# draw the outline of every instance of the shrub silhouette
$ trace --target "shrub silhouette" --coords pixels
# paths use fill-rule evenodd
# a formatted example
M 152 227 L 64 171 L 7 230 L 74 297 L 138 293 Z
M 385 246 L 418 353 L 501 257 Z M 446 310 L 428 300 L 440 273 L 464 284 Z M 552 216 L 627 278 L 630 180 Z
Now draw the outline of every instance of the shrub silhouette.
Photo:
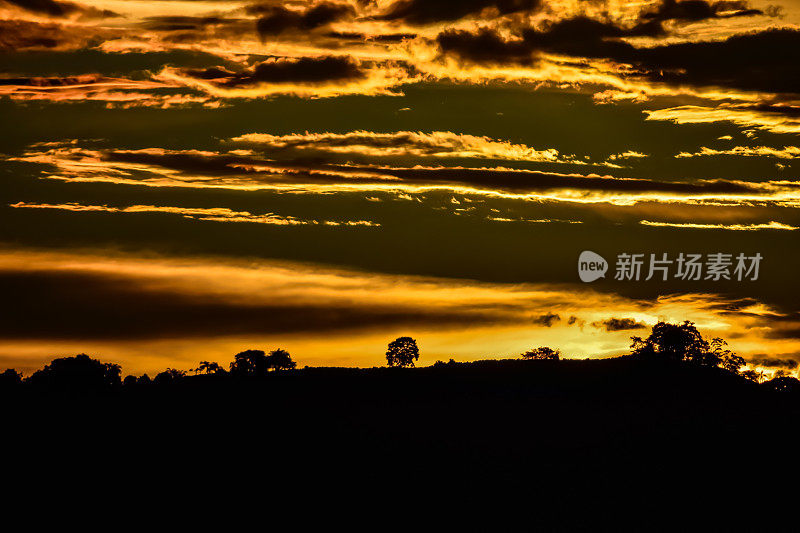
M 121 365 L 110 363 L 103 363 L 83 353 L 73 357 L 57 358 L 43 368 L 34 373 L 27 381 L 32 385 L 55 389 L 84 390 L 88 391 L 115 388 L 121 386 Z
M 549 347 L 544 346 L 533 349 L 527 351 L 522 354 L 521 355 L 523 359 L 532 360 L 559 360 L 561 353 L 559 350 L 555 350 Z
M 410 337 L 401 337 L 389 343 L 386 354 L 388 366 L 393 367 L 415 367 L 415 362 L 419 357 L 419 350 L 415 340 Z

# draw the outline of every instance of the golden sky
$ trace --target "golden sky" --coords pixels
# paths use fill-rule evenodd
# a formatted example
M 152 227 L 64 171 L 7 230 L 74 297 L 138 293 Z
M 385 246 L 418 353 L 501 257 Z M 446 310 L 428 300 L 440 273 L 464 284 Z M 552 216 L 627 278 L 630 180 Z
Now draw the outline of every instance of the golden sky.
M 693 320 L 706 337 L 722 336 L 756 368 L 798 371 L 800 319 L 796 288 L 800 218 L 800 73 L 800 3 L 734 0 L 576 1 L 518 0 L 300 0 L 296 1 L 112 0 L 0 0 L 0 110 L 7 126 L 0 138 L 0 279 L 12 311 L 0 334 L 0 364 L 30 372 L 53 357 L 83 352 L 122 364 L 126 374 L 194 367 L 202 358 L 226 363 L 244 348 L 287 348 L 300 365 L 380 366 L 387 342 L 402 334 L 418 338 L 422 365 L 442 359 L 468 360 L 514 356 L 533 346 L 551 345 L 570 357 L 607 357 L 627 352 L 631 335 L 644 335 L 658 320 Z M 762 254 L 759 280 L 614 280 L 614 261 L 620 253 Z M 577 257 L 584 249 L 598 252 L 612 264 L 608 277 L 587 285 L 577 278 Z

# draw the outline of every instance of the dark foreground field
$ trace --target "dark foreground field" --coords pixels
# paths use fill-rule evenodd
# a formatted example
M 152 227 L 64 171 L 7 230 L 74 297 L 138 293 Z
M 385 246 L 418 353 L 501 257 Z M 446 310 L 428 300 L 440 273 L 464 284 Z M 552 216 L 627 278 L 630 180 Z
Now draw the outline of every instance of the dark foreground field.
M 240 490 L 251 483 L 268 484 L 303 499 L 326 493 L 328 498 L 359 493 L 387 499 L 424 492 L 445 495 L 508 491 L 531 501 L 555 500 L 563 504 L 580 495 L 616 499 L 626 505 L 658 505 L 660 492 L 700 502 L 726 489 L 740 492 L 743 506 L 752 497 L 775 498 L 774 477 L 795 478 L 800 398 L 796 392 L 778 392 L 722 370 L 621 359 L 590 361 L 491 361 L 413 369 L 355 369 L 311 368 L 250 379 L 211 375 L 191 377 L 169 385 L 138 387 L 94 395 L 42 394 L 26 391 L 6 397 L 6 442 L 12 462 L 67 482 L 98 475 L 131 486 L 145 485 L 148 491 L 162 491 L 179 481 L 183 490 Z

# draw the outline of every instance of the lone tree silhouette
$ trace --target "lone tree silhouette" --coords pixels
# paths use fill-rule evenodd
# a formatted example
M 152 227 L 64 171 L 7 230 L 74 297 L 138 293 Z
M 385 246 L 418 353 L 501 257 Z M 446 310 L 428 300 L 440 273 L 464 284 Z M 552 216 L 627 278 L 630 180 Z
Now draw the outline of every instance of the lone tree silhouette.
M 285 370 L 290 370 L 296 368 L 296 363 L 292 360 L 288 351 L 281 349 L 276 349 L 266 356 L 266 368 L 276 371 Z
M 685 321 L 681 324 L 672 324 L 664 322 L 659 322 L 653 326 L 651 333 L 645 340 L 640 337 L 632 337 L 632 356 L 648 359 L 655 359 L 675 361 L 685 361 L 700 366 L 721 367 L 736 374 L 745 363 L 744 359 L 727 349 L 727 342 L 720 338 L 714 338 L 710 342 L 705 340 L 691 321 Z
M 541 347 L 529 350 L 521 354 L 522 358 L 529 360 L 559 360 L 561 354 L 559 350 L 555 350 L 549 347 Z
M 110 363 L 103 363 L 83 353 L 73 357 L 57 358 L 40 370 L 36 371 L 28 380 L 32 385 L 58 389 L 87 390 L 98 390 L 114 388 L 121 386 L 121 365 Z
M 419 357 L 419 350 L 416 341 L 410 337 L 401 337 L 389 343 L 386 354 L 388 366 L 393 367 L 415 367 L 415 362 Z

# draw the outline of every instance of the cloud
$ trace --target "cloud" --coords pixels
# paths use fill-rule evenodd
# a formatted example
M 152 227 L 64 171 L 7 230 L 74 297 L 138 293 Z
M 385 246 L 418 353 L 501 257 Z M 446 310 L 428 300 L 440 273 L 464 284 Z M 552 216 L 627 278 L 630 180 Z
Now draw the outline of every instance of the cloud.
M 349 4 L 344 3 L 322 2 L 303 11 L 293 10 L 282 6 L 270 5 L 252 5 L 247 8 L 248 13 L 261 15 L 256 24 L 257 32 L 264 38 L 281 34 L 288 31 L 309 31 L 324 27 L 334 22 L 353 18 L 355 14 L 354 8 Z
M 592 322 L 592 326 L 596 328 L 601 328 L 609 332 L 640 329 L 647 329 L 647 323 L 637 321 L 632 318 L 612 318 L 614 317 L 605 320 Z
M 569 162 L 575 164 L 584 164 L 581 160 L 573 161 L 574 156 L 561 156 L 556 149 L 538 150 L 522 144 L 513 144 L 507 141 L 496 140 L 485 136 L 477 136 L 444 131 L 422 132 L 401 131 L 390 133 L 379 133 L 361 130 L 340 134 L 327 132 L 283 135 L 276 135 L 255 133 L 238 136 L 229 141 L 233 143 L 254 148 L 272 153 L 278 151 L 312 151 L 345 154 L 359 154 L 367 156 L 397 156 L 469 158 L 477 158 L 539 162 Z
M 358 62 L 348 57 L 337 57 L 332 56 L 320 58 L 308 58 L 290 59 L 284 58 L 265 61 L 242 73 L 228 73 L 222 78 L 216 78 L 222 86 L 233 87 L 256 84 L 261 82 L 274 84 L 289 83 L 306 83 L 310 84 L 334 81 L 361 79 L 365 78 L 365 73 Z M 216 79 L 209 77 L 209 71 L 201 71 L 203 79 Z
M 531 65 L 537 61 L 537 54 L 541 52 L 550 52 L 578 56 L 601 57 L 634 47 L 616 39 L 624 37 L 649 36 L 662 35 L 664 31 L 659 22 L 640 23 L 630 28 L 624 28 L 610 22 L 599 21 L 583 16 L 572 18 L 546 23 L 540 29 L 524 28 L 519 30 L 520 36 L 513 38 L 505 38 L 495 29 L 483 27 L 475 33 L 465 30 L 450 29 L 439 34 L 436 39 L 441 52 L 446 55 L 453 55 L 462 60 L 474 63 Z
M 142 25 L 144 28 L 156 31 L 170 32 L 179 31 L 200 31 L 210 27 L 239 24 L 243 21 L 242 19 L 219 17 L 220 16 L 187 16 L 172 15 L 168 16 L 156 16 L 146 17 Z
M 4 4 L 9 4 L 20 8 L 26 11 L 37 14 L 57 18 L 64 18 L 75 15 L 85 18 L 105 18 L 118 17 L 119 15 L 112 11 L 108 10 L 103 10 L 93 7 L 67 1 L 45 0 L 0 0 L 0 7 Z
M 769 157 L 783 159 L 793 159 L 800 158 L 800 147 L 794 146 L 785 146 L 781 149 L 764 146 L 757 146 L 753 147 L 743 146 L 737 146 L 730 149 L 723 150 L 719 150 L 706 147 L 701 147 L 700 151 L 696 152 L 681 152 L 674 157 L 679 158 L 685 158 L 715 156 L 733 156 L 756 157 Z
M 57 51 L 66 51 L 75 50 L 85 47 L 92 39 L 108 33 L 95 30 L 85 30 L 81 31 L 58 23 L 44 23 L 22 20 L 0 20 L 0 51 L 38 51 L 42 50 Z
M 485 27 L 475 31 L 450 29 L 440 33 L 436 39 L 440 52 L 444 57 L 451 56 L 463 62 L 491 66 L 534 66 L 540 61 L 542 54 L 554 54 L 593 59 L 605 59 L 634 66 L 635 70 L 620 73 L 627 78 L 674 85 L 688 84 L 701 87 L 722 87 L 773 93 L 800 93 L 800 74 L 794 66 L 800 61 L 800 30 L 792 27 L 770 29 L 731 36 L 719 41 L 694 41 L 638 48 L 624 39 L 634 37 L 657 37 L 665 34 L 660 20 L 639 21 L 632 26 L 620 26 L 615 23 L 596 20 L 583 16 L 543 24 L 537 28 L 518 28 L 510 38 L 497 29 Z
M 252 223 L 285 226 L 308 225 L 338 226 L 347 227 L 359 226 L 366 227 L 378 227 L 380 224 L 365 220 L 347 220 L 343 221 L 325 220 L 305 220 L 290 216 L 281 216 L 273 213 L 259 214 L 252 214 L 246 211 L 236 211 L 226 208 L 190 208 L 171 206 L 135 205 L 124 207 L 111 207 L 104 205 L 84 205 L 76 203 L 52 204 L 17 202 L 8 205 L 13 208 L 44 209 L 51 209 L 78 212 L 135 213 L 160 213 L 177 215 L 187 218 L 205 221 L 236 223 Z
M 443 54 L 452 55 L 463 61 L 481 64 L 498 65 L 518 65 L 529 66 L 535 63 L 534 53 L 535 49 L 523 40 L 505 40 L 494 30 L 485 27 L 475 33 L 465 30 L 447 30 L 439 34 L 436 39 L 438 45 Z
M 252 343 L 316 341 L 315 349 L 291 351 L 302 360 L 331 358 L 337 344 L 348 345 L 348 364 L 369 364 L 382 355 L 386 340 L 407 332 L 421 339 L 430 355 L 435 344 L 470 358 L 483 358 L 489 353 L 518 353 L 530 343 L 531 323 L 556 325 L 557 317 L 580 317 L 569 324 L 604 321 L 612 312 L 617 316 L 636 316 L 645 322 L 693 320 L 706 337 L 717 336 L 732 339 L 731 332 L 743 332 L 749 336 L 736 338 L 731 347 L 745 356 L 766 350 L 797 351 L 799 344 L 789 340 L 770 341 L 755 315 L 730 312 L 732 300 L 712 295 L 668 295 L 648 302 L 574 286 L 559 287 L 546 284 L 499 284 L 462 280 L 368 273 L 297 263 L 214 257 L 165 257 L 151 254 L 141 257 L 105 250 L 74 252 L 4 249 L 0 251 L 0 289 L 15 306 L 15 312 L 0 322 L 0 350 L 5 360 L 44 357 L 69 349 L 98 351 L 106 358 L 142 369 L 155 355 L 162 361 L 153 367 L 173 366 L 183 353 L 193 365 L 202 357 L 234 353 L 229 346 L 219 349 L 225 338 L 235 346 Z M 560 348 L 571 357 L 602 357 L 628 352 L 628 344 L 601 331 L 572 330 L 566 338 L 560 328 L 541 327 L 536 330 L 538 342 Z M 371 335 L 372 343 L 367 346 L 356 341 L 354 335 Z
M 735 0 L 723 0 L 715 2 L 708 2 L 704 0 L 662 0 L 655 9 L 648 8 L 640 15 L 644 19 L 663 21 L 673 20 L 693 22 L 716 18 L 729 18 L 764 14 L 762 10 L 750 8 L 747 2 Z
M 791 231 L 800 229 L 799 227 L 793 226 L 775 221 L 771 221 L 767 223 L 749 224 L 713 224 L 691 223 L 676 223 L 641 220 L 640 224 L 649 226 L 678 228 L 691 229 L 705 229 L 718 230 L 741 231 L 778 230 L 787 230 Z
M 759 129 L 781 134 L 795 134 L 800 133 L 800 117 L 795 109 L 786 107 L 763 105 L 721 105 L 717 107 L 712 107 L 693 105 L 686 105 L 669 108 L 643 111 L 646 115 L 646 120 L 669 121 L 679 124 L 704 124 L 720 122 L 730 122 L 742 127 Z
M 553 313 L 547 313 L 534 318 L 532 323 L 546 327 L 552 327 L 553 324 L 561 321 L 560 315 Z
M 212 107 L 219 105 L 206 96 L 175 93 L 160 94 L 153 91 L 174 89 L 174 86 L 159 81 L 107 77 L 97 74 L 62 77 L 30 77 L 0 78 L 0 97 L 7 97 L 15 101 L 79 102 L 92 101 L 103 102 L 109 107 L 157 107 L 164 108 L 189 105 L 202 105 Z
M 397 0 L 383 13 L 376 17 L 383 20 L 396 21 L 402 21 L 410 24 L 421 25 L 443 22 L 452 22 L 470 15 L 477 15 L 484 11 L 490 12 L 496 15 L 503 15 L 520 12 L 535 13 L 540 7 L 540 0 L 462 0 L 455 2 L 448 0 Z
M 166 66 L 156 78 L 172 83 L 184 84 L 220 97 L 256 98 L 280 94 L 290 94 L 302 97 L 331 97 L 346 94 L 377 94 L 396 95 L 393 89 L 399 85 L 411 81 L 408 71 L 397 64 L 369 65 L 348 56 L 326 56 L 322 57 L 278 58 L 265 61 L 245 70 L 234 72 L 221 67 L 201 69 L 177 69 Z
M 0 254 L 0 290 L 19 304 L 13 318 L 0 323 L 0 338 L 75 339 L 136 339 L 182 337 L 216 337 L 224 335 L 314 333 L 405 327 L 429 328 L 434 327 L 464 328 L 526 323 L 536 289 L 518 291 L 500 285 L 474 284 L 430 278 L 409 278 L 324 269 L 305 265 L 269 262 L 236 264 L 212 259 L 139 259 L 128 256 L 32 253 L 41 260 L 32 267 L 20 262 L 31 253 Z M 539 298 L 544 301 L 560 296 L 544 293 Z
M 760 201 L 790 206 L 800 204 L 800 188 L 796 183 L 783 181 L 758 183 L 728 180 L 659 181 L 647 179 L 510 169 L 502 167 L 487 168 L 422 166 L 407 167 L 378 164 L 335 163 L 302 156 L 279 160 L 277 151 L 268 158 L 247 150 L 233 150 L 228 152 L 151 149 L 129 150 L 90 150 L 74 146 L 61 147 L 34 147 L 20 156 L 9 160 L 52 165 L 56 169 L 43 171 L 47 177 L 62 180 L 195 188 L 228 188 L 244 190 L 275 189 L 298 192 L 381 191 L 420 192 L 426 190 L 448 190 L 461 193 L 572 202 L 629 205 L 644 201 L 700 203 L 710 201 L 735 205 Z
M 795 358 L 787 358 L 771 357 L 763 354 L 761 355 L 748 356 L 747 361 L 750 365 L 774 368 L 794 369 L 798 367 L 798 358 L 800 356 L 794 355 Z

